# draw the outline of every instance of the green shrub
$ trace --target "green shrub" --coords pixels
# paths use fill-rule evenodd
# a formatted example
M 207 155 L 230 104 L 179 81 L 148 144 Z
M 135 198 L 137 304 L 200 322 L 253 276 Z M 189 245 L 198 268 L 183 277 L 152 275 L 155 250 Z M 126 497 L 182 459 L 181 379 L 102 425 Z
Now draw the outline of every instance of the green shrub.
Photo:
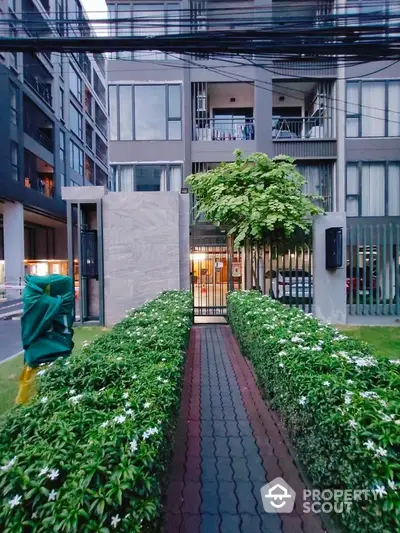
M 400 369 L 398 360 L 377 359 L 370 346 L 342 335 L 333 327 L 326 325 L 297 309 L 291 309 L 255 292 L 237 292 L 228 295 L 228 309 L 229 321 L 244 353 L 253 363 L 260 383 L 267 393 L 274 407 L 280 412 L 303 465 L 315 488 L 324 489 L 367 489 L 368 497 L 352 503 L 349 512 L 335 516 L 345 531 L 355 533 L 392 533 L 400 530 L 400 463 L 399 459 L 400 443 Z
M 179 406 L 185 349 L 192 320 L 192 299 L 188 292 L 168 292 L 130 314 L 108 333 L 103 335 L 84 348 L 81 354 L 62 361 L 56 361 L 40 375 L 38 396 L 27 406 L 14 408 L 5 420 L 0 437 L 0 531 L 5 532 L 102 532 L 117 531 L 131 533 L 158 530 L 160 514 L 160 494 L 171 449 L 173 431 Z

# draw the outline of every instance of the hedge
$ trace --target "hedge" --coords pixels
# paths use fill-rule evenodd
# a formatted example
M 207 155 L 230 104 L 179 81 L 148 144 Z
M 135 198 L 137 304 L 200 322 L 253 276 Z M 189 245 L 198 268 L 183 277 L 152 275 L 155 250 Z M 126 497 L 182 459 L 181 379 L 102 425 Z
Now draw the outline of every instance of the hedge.
M 65 360 L 58 360 L 40 372 L 38 396 L 27 406 L 14 408 L 6 418 L 0 435 L 0 530 L 7 533 L 32 532 L 145 532 L 158 530 L 160 521 L 161 496 L 179 404 L 183 372 L 184 354 L 192 321 L 192 298 L 188 292 L 168 292 L 129 314 L 109 332 L 99 337 L 83 349 L 82 353 Z
M 388 532 L 400 531 L 400 459 L 400 370 L 399 359 L 377 358 L 366 343 L 350 339 L 328 324 L 324 324 L 298 309 L 290 308 L 255 292 L 236 292 L 228 295 L 228 317 L 243 352 L 252 362 L 260 384 L 267 394 L 272 404 L 282 415 L 283 421 L 304 468 L 314 487 L 320 489 L 366 489 L 369 495 L 353 502 L 349 511 L 334 517 L 341 524 L 343 531 L 358 533 Z

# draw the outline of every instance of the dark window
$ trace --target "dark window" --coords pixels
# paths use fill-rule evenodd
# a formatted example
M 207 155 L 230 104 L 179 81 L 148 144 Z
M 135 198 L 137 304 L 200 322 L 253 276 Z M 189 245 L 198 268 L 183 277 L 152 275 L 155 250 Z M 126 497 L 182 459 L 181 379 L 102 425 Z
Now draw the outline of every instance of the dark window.
M 70 90 L 78 100 L 80 102 L 82 102 L 82 80 L 79 76 L 74 69 L 70 63 L 69 67 L 70 69 L 69 76 Z
M 60 90 L 60 119 L 64 121 L 65 120 L 64 107 L 64 91 L 61 87 Z
M 71 103 L 70 104 L 70 128 L 72 132 L 76 134 L 79 138 L 83 137 L 82 115 L 75 106 Z
M 84 175 L 83 152 L 83 150 L 78 147 L 73 141 L 70 141 L 70 160 L 71 168 L 73 169 L 82 176 Z
M 18 91 L 16 87 L 11 82 L 10 87 L 10 96 L 11 118 L 11 122 L 16 125 L 18 121 Z
M 15 142 L 11 141 L 11 176 L 14 181 L 19 181 L 19 177 L 18 152 L 18 146 Z

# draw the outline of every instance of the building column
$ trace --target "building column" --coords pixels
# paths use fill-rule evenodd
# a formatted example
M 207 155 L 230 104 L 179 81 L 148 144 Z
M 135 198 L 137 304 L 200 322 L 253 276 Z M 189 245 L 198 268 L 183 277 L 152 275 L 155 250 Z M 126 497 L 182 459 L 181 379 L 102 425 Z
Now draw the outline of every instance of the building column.
M 4 243 L 5 277 L 6 284 L 19 285 L 23 282 L 25 274 L 24 263 L 25 254 L 24 245 L 24 206 L 20 203 L 16 203 L 6 202 L 3 207 L 3 221 Z M 10 298 L 20 298 L 20 290 L 16 289 L 7 289 L 7 296 Z

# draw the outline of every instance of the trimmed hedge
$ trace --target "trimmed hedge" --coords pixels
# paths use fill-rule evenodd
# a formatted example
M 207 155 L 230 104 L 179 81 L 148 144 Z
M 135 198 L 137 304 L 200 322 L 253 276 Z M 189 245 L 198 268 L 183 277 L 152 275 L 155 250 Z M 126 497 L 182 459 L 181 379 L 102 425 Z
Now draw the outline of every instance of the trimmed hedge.
M 326 325 L 297 309 L 289 308 L 256 292 L 236 292 L 228 295 L 228 311 L 229 321 L 244 353 L 253 363 L 259 381 L 271 400 L 273 407 L 280 412 L 303 466 L 316 489 L 368 489 L 368 498 L 352 503 L 350 511 L 336 516 L 344 531 L 358 533 L 392 533 L 400 530 L 400 459 L 400 367 L 398 359 L 386 360 L 375 357 L 371 347 L 364 343 L 347 338 L 330 325 Z
M 102 532 L 117 531 L 129 533 L 154 531 L 159 528 L 161 506 L 160 497 L 172 443 L 172 437 L 179 406 L 185 350 L 192 321 L 192 296 L 186 292 L 170 291 L 131 313 L 111 330 L 85 347 L 81 354 L 51 364 L 40 377 L 38 395 L 28 406 L 14 408 L 6 418 L 0 437 L 0 528 L 2 532 Z

